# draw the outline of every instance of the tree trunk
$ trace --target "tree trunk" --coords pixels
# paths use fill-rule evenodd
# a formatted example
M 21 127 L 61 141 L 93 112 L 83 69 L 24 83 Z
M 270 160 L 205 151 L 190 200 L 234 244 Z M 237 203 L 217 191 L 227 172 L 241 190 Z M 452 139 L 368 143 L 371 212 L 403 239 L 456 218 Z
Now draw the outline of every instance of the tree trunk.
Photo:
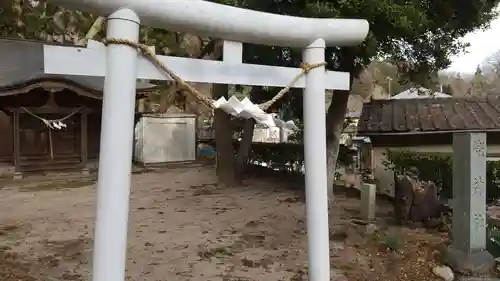
M 223 186 L 230 187 L 237 185 L 234 166 L 234 150 L 232 138 L 232 129 L 229 115 L 220 109 L 216 109 L 214 112 L 214 120 L 217 160 L 216 171 L 218 179 L 218 183 Z M 228 96 L 228 85 L 216 84 L 213 87 L 212 91 L 214 99 L 217 99 L 223 96 Z
M 105 24 L 106 18 L 104 17 L 98 17 L 94 22 L 83 39 L 79 40 L 78 45 L 85 45 L 89 39 L 93 39 L 103 28 L 104 22 Z
M 247 165 L 253 138 L 254 130 L 256 123 L 254 119 L 246 119 L 243 126 L 243 131 L 238 151 L 236 155 L 235 162 L 235 174 L 239 184 L 243 183 L 242 182 L 246 166 Z M 262 93 L 263 89 L 261 87 L 253 86 L 249 94 L 249 98 L 255 97 Z
M 340 144 L 340 139 L 345 119 L 350 91 L 348 90 L 338 90 L 333 93 L 330 105 L 329 105 L 326 116 L 326 131 L 327 153 L 327 168 L 328 196 L 331 200 L 333 196 L 334 179 Z M 350 78 L 349 85 L 352 87 L 355 75 L 354 70 L 354 58 L 353 54 L 349 53 L 348 49 L 344 49 L 345 52 L 339 56 L 340 60 L 339 71 L 350 72 Z
M 168 110 L 173 104 L 173 100 L 176 89 L 176 87 L 174 86 L 168 86 L 168 89 L 167 87 L 160 90 L 159 111 L 160 113 L 164 113 L 168 111 Z
M 333 188 L 335 171 L 339 150 L 340 142 L 340 138 L 345 118 L 345 114 L 347 109 L 347 103 L 350 92 L 348 91 L 335 91 L 332 97 L 331 103 L 328 109 L 326 117 L 326 131 L 327 153 L 327 168 L 328 196 L 330 199 L 333 194 Z M 351 85 L 352 83 L 352 77 L 351 79 Z
M 244 124 L 242 138 L 236 155 L 235 164 L 235 173 L 236 179 L 240 185 L 241 184 L 244 176 L 245 168 L 247 164 L 251 145 L 252 143 L 255 123 L 254 119 L 246 119 Z

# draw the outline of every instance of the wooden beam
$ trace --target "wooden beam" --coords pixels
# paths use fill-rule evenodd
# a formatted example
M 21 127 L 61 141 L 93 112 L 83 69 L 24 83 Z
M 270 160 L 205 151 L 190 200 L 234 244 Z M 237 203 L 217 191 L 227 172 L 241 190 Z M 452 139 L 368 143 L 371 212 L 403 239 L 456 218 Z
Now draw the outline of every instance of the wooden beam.
M 80 150 L 82 167 L 85 171 L 88 160 L 88 126 L 87 113 L 81 113 L 80 116 L 80 146 L 81 144 Z
M 20 109 L 16 108 L 17 109 L 13 109 L 12 113 L 13 127 L 13 153 L 14 175 L 15 177 L 21 174 L 21 166 L 20 162 L 21 158 L 20 151 Z
M 89 170 L 87 166 L 88 162 L 88 113 L 86 112 L 81 112 L 80 115 L 80 157 L 82 169 L 82 175 L 86 176 L 90 175 Z
M 286 87 L 301 70 L 300 68 L 294 68 L 248 64 L 231 64 L 226 62 L 166 56 L 157 56 L 160 61 L 166 65 L 181 78 L 188 82 L 222 84 L 265 86 Z M 94 76 L 104 77 L 106 69 L 106 52 L 101 49 L 93 49 L 57 46 L 44 45 L 44 70 L 45 74 L 59 75 Z M 140 56 L 138 63 L 137 79 L 170 80 L 165 74 L 145 58 Z M 326 71 L 325 82 L 325 89 L 338 90 L 349 90 L 349 73 L 342 72 Z M 299 88 L 305 88 L 305 75 L 292 87 Z

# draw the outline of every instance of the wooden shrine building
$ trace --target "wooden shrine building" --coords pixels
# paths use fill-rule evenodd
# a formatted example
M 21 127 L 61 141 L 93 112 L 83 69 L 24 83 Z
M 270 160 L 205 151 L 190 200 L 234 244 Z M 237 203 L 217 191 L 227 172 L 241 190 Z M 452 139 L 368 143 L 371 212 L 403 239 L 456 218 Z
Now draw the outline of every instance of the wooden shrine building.
M 42 73 L 44 69 L 39 67 L 40 59 L 43 64 L 43 55 L 39 51 L 42 43 L 36 42 L 0 39 L 0 176 L 12 175 L 16 178 L 21 178 L 24 172 L 28 172 L 65 169 L 78 169 L 85 173 L 96 164 L 99 151 L 102 104 L 103 78 L 70 76 L 60 77 L 49 76 Z M 151 84 L 138 82 L 138 98 L 142 97 L 153 89 Z

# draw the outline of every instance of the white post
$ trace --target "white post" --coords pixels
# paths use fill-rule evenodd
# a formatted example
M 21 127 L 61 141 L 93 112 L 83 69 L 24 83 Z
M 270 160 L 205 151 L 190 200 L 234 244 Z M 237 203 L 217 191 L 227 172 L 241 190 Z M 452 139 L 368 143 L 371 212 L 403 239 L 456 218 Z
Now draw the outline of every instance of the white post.
M 376 184 L 362 183 L 361 186 L 361 201 L 360 199 L 361 207 L 361 218 L 369 222 L 373 221 L 375 219 L 376 209 Z
M 237 64 L 241 64 L 243 61 L 243 44 L 240 42 L 231 41 L 225 40 L 223 43 L 223 59 L 224 63 Z
M 106 73 L 104 85 L 104 92 L 101 133 L 97 195 L 97 213 L 94 240 L 93 265 L 93 281 L 123 281 L 125 277 L 125 271 L 130 187 L 131 175 L 133 137 L 134 132 L 133 128 L 135 105 L 137 67 L 137 50 L 129 46 L 121 45 L 108 45 L 106 53 Z M 125 39 L 138 43 L 139 31 L 139 18 L 131 9 L 121 9 L 108 16 L 107 33 L 107 38 Z
M 308 240 L 309 278 L 310 281 L 326 281 L 330 280 L 329 232 L 328 217 L 327 176 L 325 106 L 325 88 L 324 84 L 325 66 L 312 69 L 306 76 L 306 86 L 304 90 L 303 102 L 304 118 L 304 143 L 305 165 L 306 203 Z M 304 63 L 310 64 L 321 63 L 325 61 L 325 41 L 322 39 L 318 39 L 304 49 L 303 56 Z
M 279 143 L 287 142 L 286 141 L 286 132 L 284 127 L 279 127 Z

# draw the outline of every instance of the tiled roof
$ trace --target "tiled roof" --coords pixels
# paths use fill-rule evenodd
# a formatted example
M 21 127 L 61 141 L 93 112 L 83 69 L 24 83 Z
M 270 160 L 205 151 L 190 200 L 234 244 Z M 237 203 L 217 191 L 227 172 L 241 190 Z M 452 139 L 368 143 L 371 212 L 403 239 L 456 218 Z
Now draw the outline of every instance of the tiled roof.
M 500 131 L 500 96 L 490 96 L 486 98 L 481 97 L 453 98 L 446 99 L 442 98 L 386 100 L 373 100 L 369 103 L 364 104 L 358 127 L 358 135 L 365 135 L 398 134 L 414 134 L 434 132 L 475 131 Z

